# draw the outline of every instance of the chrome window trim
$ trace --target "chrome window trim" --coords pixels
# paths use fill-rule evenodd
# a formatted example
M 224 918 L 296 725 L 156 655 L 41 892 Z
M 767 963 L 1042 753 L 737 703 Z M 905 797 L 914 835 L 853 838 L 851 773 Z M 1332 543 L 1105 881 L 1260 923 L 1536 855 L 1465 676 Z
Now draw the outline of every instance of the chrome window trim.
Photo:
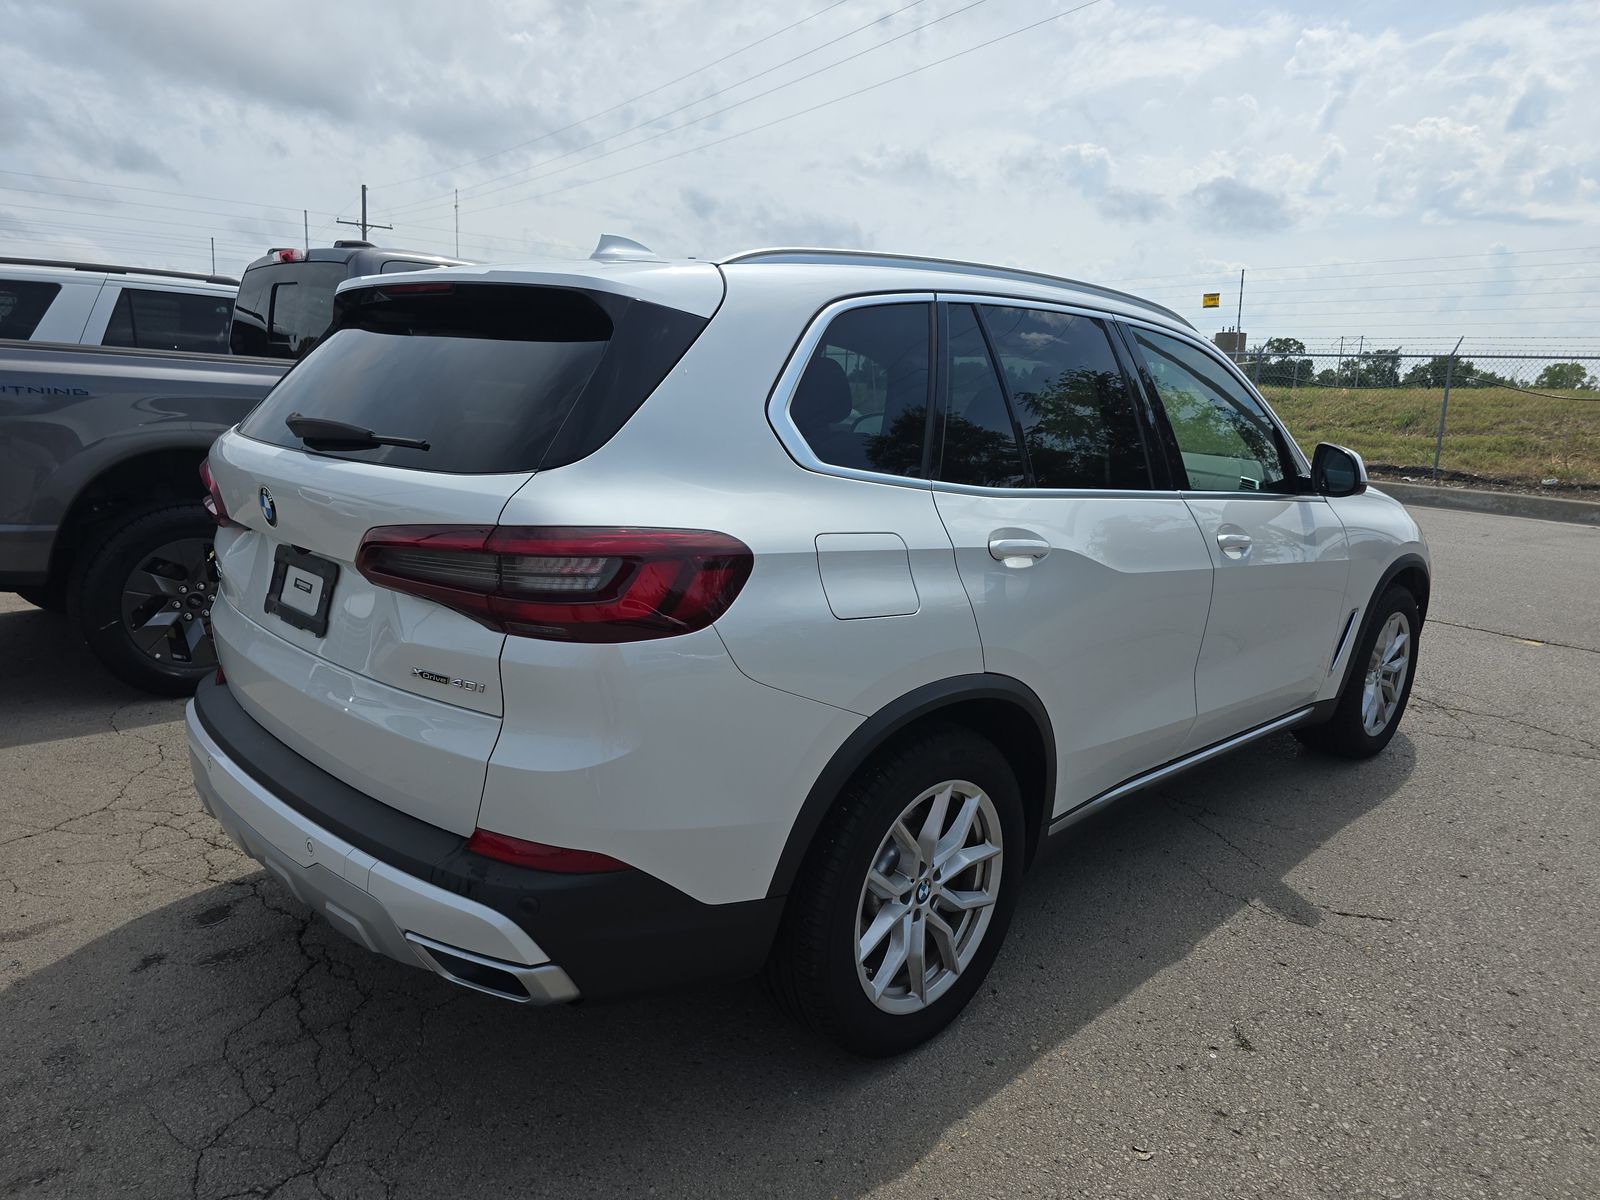
M 813 316 L 792 351 L 770 393 L 767 408 L 768 423 L 791 458 L 801 467 L 818 474 L 926 491 L 930 489 L 929 480 L 852 468 L 824 462 L 814 453 L 794 422 L 790 410 L 796 390 L 816 348 L 830 324 L 839 314 L 859 308 L 912 303 L 934 304 L 938 299 L 931 291 L 873 293 L 848 297 L 829 303 Z M 935 345 L 929 355 L 937 352 Z
M 1211 344 L 1196 336 L 1192 332 L 1133 317 L 1119 316 L 1116 319 L 1131 327 L 1141 327 L 1182 341 L 1201 350 L 1226 370 L 1261 406 L 1288 446 L 1301 474 L 1307 478 L 1310 474 L 1310 464 L 1284 423 L 1266 399 L 1242 372 L 1235 363 Z M 1212 494 L 1232 495 L 1236 493 L 1225 492 Z

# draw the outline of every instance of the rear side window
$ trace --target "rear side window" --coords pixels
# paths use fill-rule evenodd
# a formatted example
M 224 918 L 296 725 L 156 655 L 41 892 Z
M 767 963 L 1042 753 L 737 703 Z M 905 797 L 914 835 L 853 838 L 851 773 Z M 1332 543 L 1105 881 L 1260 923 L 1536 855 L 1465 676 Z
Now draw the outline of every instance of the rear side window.
M 1151 480 L 1135 407 L 1126 379 L 1103 326 L 1091 318 L 1056 311 L 1002 306 L 984 306 L 983 315 L 1001 366 L 1032 474 L 1032 487 L 1056 489 L 1149 489 Z
M 384 445 L 368 450 L 317 451 L 336 457 L 429 471 L 472 474 L 528 471 L 578 460 L 606 442 L 647 398 L 706 325 L 705 319 L 665 307 L 602 293 L 513 285 L 442 285 L 442 290 L 410 291 L 430 285 L 407 284 L 342 293 L 334 329 L 310 356 L 295 366 L 240 426 L 241 434 L 277 445 L 298 448 L 303 444 L 284 424 L 293 413 L 351 423 L 380 434 L 425 440 L 428 450 Z
M 973 309 L 966 305 L 952 305 L 949 309 L 944 369 L 945 395 L 939 477 L 945 482 L 990 487 L 1021 487 L 1027 482 L 1022 457 L 998 372 Z
M 228 332 L 233 305 L 231 297 L 128 287 L 123 286 L 101 343 L 108 346 L 209 353 L 226 353 Z
M 0 338 L 22 340 L 30 338 L 60 289 L 60 284 L 36 281 L 0 279 Z
M 932 306 L 926 303 L 903 303 L 854 308 L 834 317 L 816 348 L 789 404 L 790 419 L 820 461 L 833 465 L 906 477 L 921 477 L 929 394 Z
M 334 292 L 347 276 L 346 264 L 335 262 L 300 262 L 272 264 L 246 270 L 234 308 L 229 344 L 235 355 L 299 359 L 310 352 L 326 333 L 332 320 Z

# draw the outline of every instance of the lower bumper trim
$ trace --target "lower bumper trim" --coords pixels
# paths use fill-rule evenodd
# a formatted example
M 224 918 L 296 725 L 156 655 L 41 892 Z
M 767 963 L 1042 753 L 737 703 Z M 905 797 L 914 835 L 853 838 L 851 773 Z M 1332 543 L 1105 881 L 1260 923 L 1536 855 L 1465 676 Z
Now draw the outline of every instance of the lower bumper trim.
M 424 961 L 440 975 L 451 982 L 470 989 L 518 1003 L 553 1004 L 571 1002 L 579 997 L 579 991 L 561 967 L 549 963 L 530 967 L 495 959 L 448 945 L 412 932 L 403 935 Z

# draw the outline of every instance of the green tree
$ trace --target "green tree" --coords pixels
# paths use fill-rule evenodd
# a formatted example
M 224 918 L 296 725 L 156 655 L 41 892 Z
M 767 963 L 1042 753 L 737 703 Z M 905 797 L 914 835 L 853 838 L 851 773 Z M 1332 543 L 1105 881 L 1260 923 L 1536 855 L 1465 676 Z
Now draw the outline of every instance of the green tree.
M 1295 338 L 1275 337 L 1266 340 L 1257 353 L 1260 357 L 1259 373 L 1251 372 L 1259 384 L 1265 386 L 1291 386 L 1297 383 L 1310 383 L 1315 363 L 1305 356 L 1306 350 L 1304 343 Z
M 1557 390 L 1596 390 L 1597 382 L 1581 363 L 1577 362 L 1550 363 L 1540 371 L 1534 382 L 1536 387 Z

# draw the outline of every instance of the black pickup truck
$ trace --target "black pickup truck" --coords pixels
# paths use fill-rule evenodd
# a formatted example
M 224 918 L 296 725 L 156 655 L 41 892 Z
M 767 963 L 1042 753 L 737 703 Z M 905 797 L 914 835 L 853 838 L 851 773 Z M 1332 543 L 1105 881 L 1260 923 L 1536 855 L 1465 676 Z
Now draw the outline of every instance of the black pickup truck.
M 210 540 L 214 526 L 205 508 L 199 469 L 214 438 L 238 422 L 327 331 L 335 287 L 346 278 L 444 265 L 452 260 L 349 242 L 324 249 L 275 249 L 246 269 L 234 307 L 229 343 L 233 353 L 197 353 L 0 339 L 0 591 L 12 590 L 39 607 L 69 614 L 102 664 L 129 683 L 162 694 L 184 694 L 216 666 L 207 617 L 217 583 Z

